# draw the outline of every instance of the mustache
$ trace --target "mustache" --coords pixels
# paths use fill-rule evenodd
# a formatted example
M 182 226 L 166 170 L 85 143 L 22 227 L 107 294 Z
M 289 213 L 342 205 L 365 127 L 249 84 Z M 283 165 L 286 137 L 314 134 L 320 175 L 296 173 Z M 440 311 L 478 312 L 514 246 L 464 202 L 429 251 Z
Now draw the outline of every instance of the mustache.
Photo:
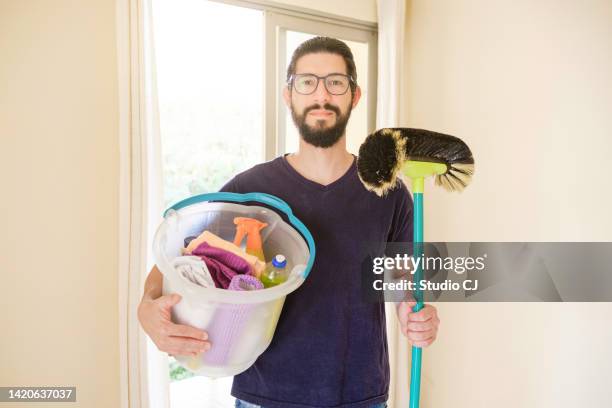
M 318 104 L 315 104 L 308 107 L 304 109 L 304 113 L 303 114 L 304 116 L 310 112 L 310 111 L 318 109 L 323 109 L 327 110 L 332 111 L 338 116 L 340 116 L 340 110 L 337 106 L 327 103 L 322 106 Z

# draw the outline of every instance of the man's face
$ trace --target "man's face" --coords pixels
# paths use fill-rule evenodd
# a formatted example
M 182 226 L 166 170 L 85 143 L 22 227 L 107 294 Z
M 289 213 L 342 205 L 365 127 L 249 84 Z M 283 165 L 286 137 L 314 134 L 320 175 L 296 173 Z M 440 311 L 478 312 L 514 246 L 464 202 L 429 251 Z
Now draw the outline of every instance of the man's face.
M 299 94 L 294 88 L 284 90 L 284 98 L 291 111 L 293 120 L 303 140 L 316 147 L 326 148 L 332 146 L 344 135 L 347 123 L 352 109 L 358 102 L 361 91 L 357 88 L 352 98 L 350 87 L 343 95 L 334 95 L 329 93 L 324 84 L 324 80 L 320 80 L 315 91 L 308 95 Z M 347 74 L 344 60 L 341 55 L 326 53 L 314 53 L 304 55 L 297 61 L 295 74 L 313 74 L 322 77 L 335 73 Z

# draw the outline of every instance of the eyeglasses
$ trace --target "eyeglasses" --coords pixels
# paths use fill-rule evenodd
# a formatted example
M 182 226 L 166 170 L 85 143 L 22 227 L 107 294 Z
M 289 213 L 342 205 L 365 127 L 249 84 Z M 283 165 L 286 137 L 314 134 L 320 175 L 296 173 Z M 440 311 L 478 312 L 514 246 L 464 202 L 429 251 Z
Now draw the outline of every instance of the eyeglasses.
M 336 95 L 342 95 L 346 93 L 351 83 L 354 83 L 353 79 L 348 75 L 335 73 L 322 77 L 312 74 L 292 74 L 289 80 L 289 84 L 293 84 L 294 89 L 300 94 L 305 95 L 309 95 L 315 92 L 319 84 L 319 80 L 323 80 L 325 88 L 329 94 Z

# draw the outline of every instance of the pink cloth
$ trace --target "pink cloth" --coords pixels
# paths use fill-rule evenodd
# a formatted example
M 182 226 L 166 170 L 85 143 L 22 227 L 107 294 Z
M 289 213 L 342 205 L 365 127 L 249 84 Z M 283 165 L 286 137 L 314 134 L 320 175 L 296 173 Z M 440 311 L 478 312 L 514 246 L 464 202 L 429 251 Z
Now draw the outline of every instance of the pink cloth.
M 253 276 L 249 275 L 235 275 L 232 279 L 230 284 L 228 288 L 230 290 L 243 291 L 247 291 L 264 289 L 264 285 L 260 280 Z
M 226 289 L 228 288 L 233 277 L 239 274 L 248 274 L 251 268 L 247 261 L 237 255 L 223 249 L 214 247 L 205 242 L 203 242 L 192 251 L 192 255 L 199 256 L 205 263 L 214 282 L 216 287 Z

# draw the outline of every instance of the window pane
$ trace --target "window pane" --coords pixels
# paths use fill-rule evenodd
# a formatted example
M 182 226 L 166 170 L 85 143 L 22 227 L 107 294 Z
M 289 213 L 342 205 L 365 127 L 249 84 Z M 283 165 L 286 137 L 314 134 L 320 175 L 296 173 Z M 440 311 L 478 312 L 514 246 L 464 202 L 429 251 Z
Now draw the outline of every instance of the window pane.
M 263 15 L 261 11 L 201 0 L 154 0 L 153 5 L 155 51 L 156 55 L 163 166 L 164 197 L 166 206 L 186 197 L 204 192 L 216 191 L 236 173 L 263 161 Z
M 153 0 L 153 20 L 161 138 L 164 198 L 166 207 L 186 197 L 205 192 L 216 191 L 235 174 L 263 161 L 263 15 L 261 11 L 201 0 Z M 232 378 L 212 379 L 193 375 L 178 365 L 173 358 L 169 358 L 170 393 L 170 407 L 175 408 L 232 407 L 234 399 L 230 394 Z
M 230 408 L 234 407 L 235 400 L 230 394 L 233 377 L 226 377 L 215 379 L 200 376 L 197 376 L 183 380 L 171 383 L 170 392 L 170 408 Z
M 362 90 L 362 94 L 361 99 L 352 113 L 347 126 L 347 150 L 352 153 L 357 154 L 360 145 L 368 134 L 367 120 L 368 116 L 367 98 L 368 90 L 368 44 L 346 40 L 338 38 L 343 41 L 350 47 L 354 57 L 357 71 L 358 83 Z M 315 36 L 307 33 L 287 30 L 286 35 L 286 66 L 290 64 L 291 57 L 294 51 L 301 43 Z M 286 117 L 285 146 L 285 153 L 296 152 L 298 148 L 299 140 L 299 135 L 293 123 L 289 110 L 287 108 Z

